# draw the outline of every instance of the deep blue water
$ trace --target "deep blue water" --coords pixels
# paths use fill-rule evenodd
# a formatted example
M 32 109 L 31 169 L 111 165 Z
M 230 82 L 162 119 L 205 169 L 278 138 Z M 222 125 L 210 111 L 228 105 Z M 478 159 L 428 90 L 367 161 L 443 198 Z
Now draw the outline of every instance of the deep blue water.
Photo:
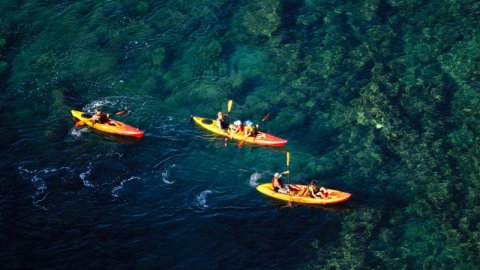
M 132 114 L 117 118 L 145 128 L 145 137 L 139 141 L 101 134 L 86 127 L 75 128 L 72 121 L 63 134 L 51 142 L 41 143 L 32 135 L 44 129 L 33 121 L 17 129 L 23 135 L 17 142 L 3 150 L 5 154 L 4 165 L 6 176 L 2 189 L 2 221 L 4 229 L 10 233 L 2 235 L 3 259 L 9 267 L 74 268 L 81 266 L 87 268 L 185 268 L 189 267 L 212 268 L 228 267 L 233 269 L 270 267 L 291 268 L 301 265 L 313 257 L 312 243 L 320 241 L 318 245 L 327 247 L 338 231 L 338 224 L 347 212 L 363 205 L 356 199 L 342 206 L 306 207 L 287 208 L 286 204 L 263 196 L 254 190 L 257 184 L 268 181 L 276 170 L 286 170 L 285 149 L 246 146 L 238 147 L 233 142 L 225 148 L 222 139 L 200 129 L 187 116 L 161 111 L 147 119 L 136 118 L 146 109 L 142 106 L 129 108 Z M 292 181 L 296 174 L 295 155 L 292 153 Z M 122 97 L 102 98 L 114 104 Z
M 338 206 L 300 206 L 288 209 L 285 203 L 265 197 L 254 189 L 257 184 L 270 180 L 274 171 L 286 170 L 285 156 L 286 148 L 277 149 L 248 146 L 239 147 L 233 142 L 225 148 L 222 138 L 211 135 L 194 124 L 188 116 L 157 109 L 147 110 L 148 105 L 132 106 L 127 109 L 132 113 L 116 118 L 144 128 L 145 136 L 140 140 L 111 136 L 96 132 L 87 127 L 74 128 L 72 120 L 52 142 L 44 143 L 34 136 L 45 128 L 32 120 L 16 129 L 22 136 L 4 150 L 3 169 L 5 173 L 2 188 L 2 226 L 7 234 L 2 234 L 2 260 L 11 268 L 79 268 L 190 268 L 293 268 L 302 265 L 315 255 L 313 246 L 327 248 L 335 238 L 341 220 L 347 212 L 367 206 L 355 196 L 351 202 Z M 296 153 L 291 153 L 292 180 L 300 180 Z M 105 97 L 100 101 L 115 104 L 130 99 L 121 97 Z M 340 181 L 337 188 L 343 188 Z

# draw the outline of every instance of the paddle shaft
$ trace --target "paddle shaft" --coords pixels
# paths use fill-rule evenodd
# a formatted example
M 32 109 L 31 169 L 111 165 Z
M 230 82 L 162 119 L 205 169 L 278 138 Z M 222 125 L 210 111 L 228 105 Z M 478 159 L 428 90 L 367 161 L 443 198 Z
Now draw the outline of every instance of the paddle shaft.
M 290 189 L 290 167 L 289 169 L 290 161 L 290 154 L 288 151 L 286 154 L 286 159 L 288 174 L 288 191 L 290 196 L 290 200 L 289 204 L 291 204 L 288 206 L 292 207 L 292 202 L 295 203 L 292 196 L 292 191 Z
M 229 115 L 233 105 L 233 100 L 229 100 L 227 106 L 227 113 L 229 117 Z M 228 133 L 225 139 L 224 145 L 227 146 L 229 137 Z M 228 132 L 228 129 L 227 130 Z
M 257 133 L 258 131 L 258 125 L 263 122 L 267 120 L 269 118 L 270 114 L 269 112 L 260 122 L 261 123 L 257 124 Z M 248 137 L 246 137 L 237 145 L 242 146 Z M 254 140 L 256 139 L 256 135 L 255 134 Z

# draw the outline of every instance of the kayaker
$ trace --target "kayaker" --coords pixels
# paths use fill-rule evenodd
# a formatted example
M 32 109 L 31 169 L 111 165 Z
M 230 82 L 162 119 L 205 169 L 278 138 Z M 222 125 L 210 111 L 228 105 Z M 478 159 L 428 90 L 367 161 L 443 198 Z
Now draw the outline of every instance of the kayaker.
M 216 123 L 216 127 L 225 131 L 225 133 L 228 129 L 229 125 L 226 120 L 225 118 L 228 118 L 228 114 L 223 114 L 222 112 L 218 112 L 217 115 Z
M 277 192 L 287 194 L 291 191 L 290 190 L 289 186 L 285 185 L 282 180 L 281 177 L 286 174 L 290 174 L 288 170 L 281 173 L 275 173 L 272 179 L 272 187 L 276 193 Z
M 89 119 L 95 123 L 99 123 L 103 124 L 110 120 L 110 115 L 108 113 L 106 114 L 102 112 L 101 112 L 99 108 L 96 108 L 95 110 L 95 114 Z
M 320 198 L 327 199 L 328 197 L 331 193 L 331 191 L 329 191 L 323 187 L 318 187 L 317 182 L 316 180 L 312 180 L 308 188 L 312 197 L 320 199 Z
M 258 123 L 257 125 L 253 125 L 253 122 L 249 120 L 248 120 L 246 121 L 245 122 L 245 127 L 244 129 L 245 135 L 244 139 L 248 138 L 246 137 L 264 138 L 265 138 L 265 136 L 264 134 L 259 132 L 258 127 Z
M 238 132 L 242 132 L 244 129 L 243 125 L 241 120 L 237 120 L 233 122 L 235 123 L 229 125 L 229 126 L 230 139 L 233 139 L 234 135 L 238 133 Z
M 244 139 L 246 139 L 248 137 L 254 137 L 258 134 L 255 133 L 258 133 L 253 125 L 252 121 L 248 120 L 246 120 L 244 124 Z

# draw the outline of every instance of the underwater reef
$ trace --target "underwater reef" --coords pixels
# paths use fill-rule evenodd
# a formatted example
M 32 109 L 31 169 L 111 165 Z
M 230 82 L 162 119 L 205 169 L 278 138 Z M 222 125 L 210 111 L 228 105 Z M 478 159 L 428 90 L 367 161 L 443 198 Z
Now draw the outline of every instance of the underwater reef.
M 21 135 L 11 128 L 13 118 L 21 123 L 42 114 L 42 123 L 53 123 L 36 136 L 43 142 L 55 141 L 71 122 L 67 116 L 70 108 L 82 106 L 97 96 L 149 96 L 184 114 L 212 115 L 231 98 L 235 101 L 235 115 L 243 119 L 259 119 L 269 112 L 273 113 L 266 125 L 269 132 L 289 139 L 289 150 L 302 153 L 295 162 L 305 175 L 331 179 L 329 184 L 335 185 L 335 179 L 343 179 L 345 190 L 353 190 L 358 197 L 378 198 L 377 205 L 348 212 L 341 222 L 337 240 L 325 246 L 313 245 L 319 256 L 297 267 L 305 269 L 476 269 L 480 264 L 480 27 L 480 3 L 476 1 L 422 1 L 400 0 L 332 1 L 327 0 L 203 1 L 24 1 L 2 0 L 0 14 L 0 121 L 0 145 L 8 145 Z

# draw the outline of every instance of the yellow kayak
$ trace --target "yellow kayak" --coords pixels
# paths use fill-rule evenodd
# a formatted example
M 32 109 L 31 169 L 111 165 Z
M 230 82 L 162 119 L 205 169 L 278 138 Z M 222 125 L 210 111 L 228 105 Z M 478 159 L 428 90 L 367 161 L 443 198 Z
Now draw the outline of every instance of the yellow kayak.
M 257 186 L 256 189 L 265 195 L 278 199 L 286 201 L 291 201 L 295 203 L 310 204 L 323 204 L 321 205 L 329 204 L 333 204 L 340 203 L 346 201 L 351 197 L 350 193 L 340 191 L 332 189 L 326 189 L 332 193 L 325 199 L 321 198 L 315 198 L 308 196 L 309 197 L 303 196 L 296 196 L 294 190 L 291 195 L 287 194 L 279 193 L 273 190 L 271 183 L 266 183 Z M 294 184 L 292 185 L 302 190 L 308 187 L 308 185 Z
M 71 110 L 71 113 L 75 119 L 75 120 L 85 122 L 89 126 L 98 130 L 108 133 L 139 138 L 143 136 L 144 132 L 134 127 L 125 124 L 119 121 L 115 120 L 109 120 L 104 123 L 97 123 L 89 120 L 92 115 L 85 113 L 81 111 Z
M 288 141 L 264 132 L 258 132 L 262 136 L 253 137 L 249 137 L 244 141 L 245 143 L 261 145 L 268 146 L 284 146 Z M 206 129 L 210 131 L 219 135 L 230 136 L 221 129 L 217 128 L 215 119 L 211 119 L 195 116 L 191 117 L 197 124 Z M 234 135 L 233 139 L 240 141 L 244 140 L 244 132 L 239 132 Z

